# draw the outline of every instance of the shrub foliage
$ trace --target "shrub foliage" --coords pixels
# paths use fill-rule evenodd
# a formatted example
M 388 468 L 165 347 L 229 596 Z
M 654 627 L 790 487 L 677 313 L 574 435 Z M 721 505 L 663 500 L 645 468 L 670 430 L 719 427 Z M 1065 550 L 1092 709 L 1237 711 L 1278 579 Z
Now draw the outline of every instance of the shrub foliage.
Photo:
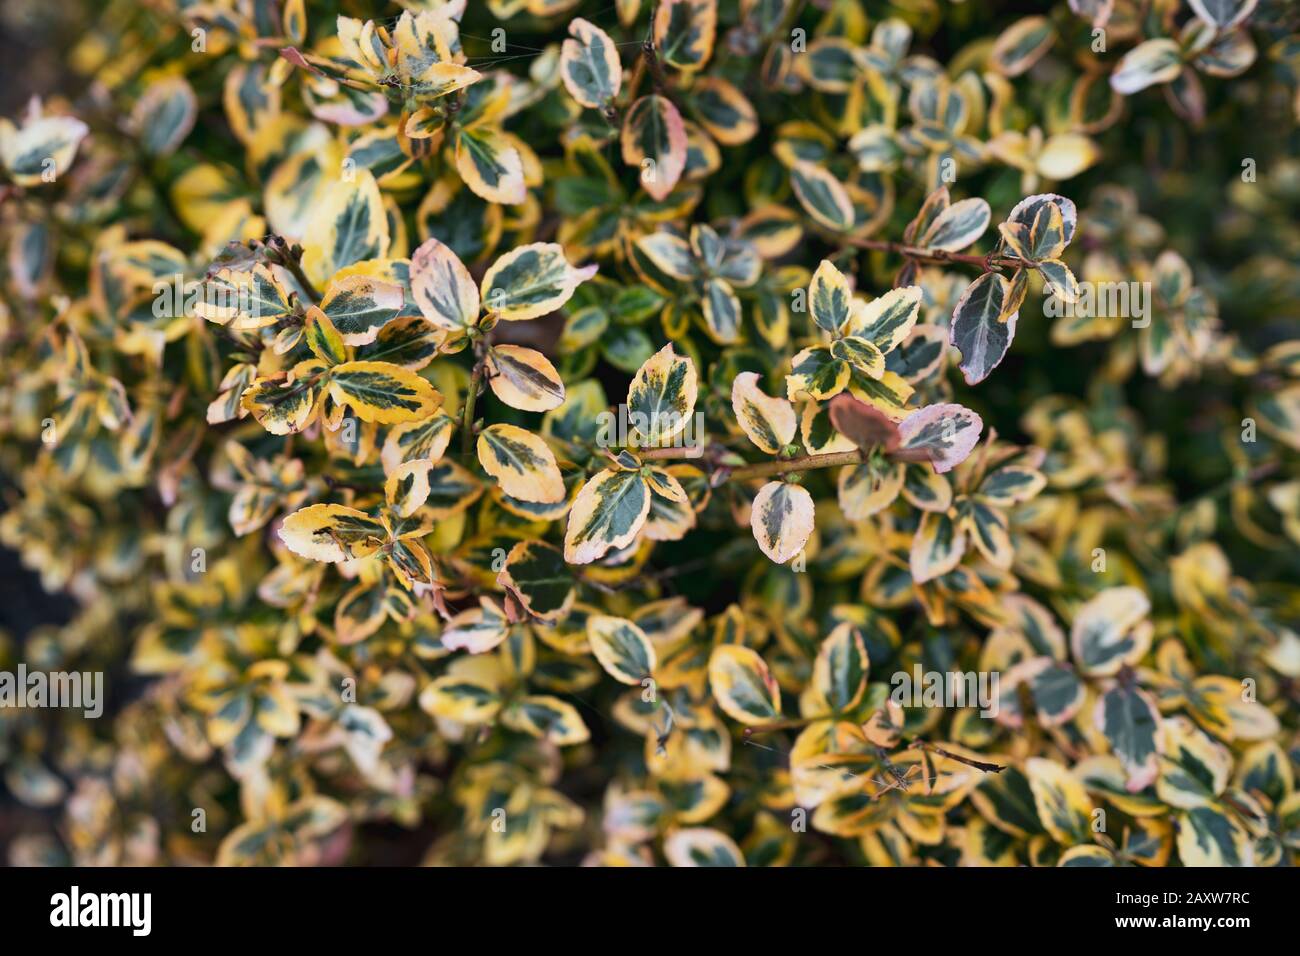
M 9 848 L 17 862 L 240 864 L 405 860 L 443 863 L 1141 865 L 1290 864 L 1300 847 L 1297 720 L 1300 596 L 1300 161 L 1300 18 L 1283 0 L 1074 0 L 1036 5 L 930 0 L 495 0 L 132 2 L 83 3 L 87 25 L 65 54 L 74 82 L 0 125 L 3 540 L 49 589 L 74 597 L 69 624 L 0 639 L 0 665 L 107 674 L 110 709 L 100 721 L 70 710 L 0 708 L 4 786 L 44 822 Z

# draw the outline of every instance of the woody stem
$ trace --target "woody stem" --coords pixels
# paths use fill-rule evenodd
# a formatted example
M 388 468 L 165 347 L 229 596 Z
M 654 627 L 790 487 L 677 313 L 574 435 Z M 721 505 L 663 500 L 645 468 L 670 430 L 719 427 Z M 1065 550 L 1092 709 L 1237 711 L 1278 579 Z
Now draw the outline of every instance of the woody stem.
M 700 456 L 700 446 L 692 447 L 670 447 L 638 448 L 631 449 L 640 460 L 664 460 L 683 459 Z
M 647 39 L 642 47 L 643 59 L 648 64 L 650 77 L 657 93 L 666 95 L 668 90 L 668 83 L 657 55 L 653 39 Z
M 783 459 L 779 459 L 741 466 L 728 470 L 727 480 L 746 480 L 817 469 L 860 464 L 865 460 L 860 451 L 856 450 L 812 455 Z M 665 460 L 699 458 L 701 453 L 699 448 L 665 447 L 646 449 L 632 449 L 640 460 Z
M 933 262 L 948 262 L 975 265 L 987 270 L 997 267 L 1020 268 L 1032 267 L 1033 263 L 1014 257 L 957 253 L 939 249 L 930 249 L 884 240 L 864 239 L 850 236 L 841 238 L 844 242 L 857 248 L 894 253 L 908 258 Z
M 864 460 L 860 451 L 856 449 L 852 451 L 803 456 L 787 459 L 782 459 L 747 465 L 731 470 L 728 479 L 741 480 L 761 478 L 793 472 L 799 472 L 824 468 L 861 464 Z
M 320 293 L 304 272 L 299 262 L 292 256 L 285 256 L 281 263 L 288 269 L 304 292 L 314 304 L 319 304 L 322 297 Z
M 958 762 L 987 773 L 999 773 L 1004 770 L 1005 766 L 993 763 L 978 761 L 955 754 L 935 745 L 918 738 L 909 741 L 911 747 L 931 752 L 938 755 Z
M 467 455 L 471 452 L 473 443 L 473 429 L 475 405 L 485 366 L 484 360 L 480 357 L 475 363 L 472 371 L 462 414 L 462 451 Z

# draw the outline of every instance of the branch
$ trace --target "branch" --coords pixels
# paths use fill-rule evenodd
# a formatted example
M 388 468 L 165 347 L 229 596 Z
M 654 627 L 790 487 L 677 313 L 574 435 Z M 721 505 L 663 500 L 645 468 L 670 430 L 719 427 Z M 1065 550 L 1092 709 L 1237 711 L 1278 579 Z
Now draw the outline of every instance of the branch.
M 1016 257 L 957 253 L 938 249 L 930 249 L 884 240 L 865 239 L 849 236 L 839 236 L 839 240 L 857 248 L 895 253 L 911 259 L 936 262 L 959 263 L 978 266 L 987 271 L 994 271 L 1001 268 L 1035 268 L 1033 263 Z
M 864 460 L 860 451 L 855 449 L 851 451 L 802 456 L 795 458 L 751 464 L 730 470 L 728 478 L 742 480 L 759 478 L 824 468 L 861 464 Z
M 313 304 L 319 304 L 322 298 L 321 294 L 303 271 L 298 261 L 290 257 L 283 265 L 288 269 L 307 296 L 312 300 Z
M 472 371 L 467 393 L 462 412 L 462 450 L 465 455 L 470 455 L 473 445 L 473 426 L 475 405 L 485 366 L 484 360 L 480 357 L 476 361 Z
M 289 271 L 305 294 L 310 298 L 313 304 L 319 304 L 322 298 L 321 294 L 300 267 L 301 251 L 297 246 L 291 247 L 282 237 L 276 236 L 265 244 L 268 260 L 283 267 Z
M 919 738 L 909 741 L 910 747 L 919 749 L 939 755 L 987 773 L 999 773 L 1006 769 L 1005 766 L 993 763 L 978 761 L 955 754 Z
M 647 37 L 642 46 L 642 52 L 644 60 L 648 65 L 651 78 L 657 94 L 668 96 L 668 89 L 669 85 L 657 55 L 656 48 L 652 37 Z
M 746 480 L 824 468 L 861 464 L 865 461 L 860 450 L 803 456 L 745 465 L 733 468 L 724 465 L 715 467 L 723 474 L 723 480 Z M 641 460 L 698 459 L 704 454 L 699 446 L 689 447 L 670 447 L 647 449 L 629 449 Z
M 701 445 L 678 447 L 674 446 L 645 448 L 634 448 L 630 450 L 641 460 L 662 460 L 695 459 L 703 456 L 705 446 Z

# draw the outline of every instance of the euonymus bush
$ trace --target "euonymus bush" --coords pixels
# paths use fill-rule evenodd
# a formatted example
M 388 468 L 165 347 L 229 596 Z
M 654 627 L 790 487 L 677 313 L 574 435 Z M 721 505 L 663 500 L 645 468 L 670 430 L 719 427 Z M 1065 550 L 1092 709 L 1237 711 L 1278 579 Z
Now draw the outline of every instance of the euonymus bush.
M 64 38 L 68 83 L 1 125 L 3 543 L 74 605 L 69 623 L 1 639 L 0 760 L 8 793 L 33 809 L 11 859 L 76 863 L 575 862 L 602 864 L 1280 865 L 1300 851 L 1297 720 L 1300 598 L 1300 162 L 1296 162 L 1300 19 L 1286 0 L 1091 0 L 1030 4 L 928 0 L 498 0 L 81 3 L 84 29 Z M 106 674 L 106 716 L 35 705 L 11 676 L 18 670 Z

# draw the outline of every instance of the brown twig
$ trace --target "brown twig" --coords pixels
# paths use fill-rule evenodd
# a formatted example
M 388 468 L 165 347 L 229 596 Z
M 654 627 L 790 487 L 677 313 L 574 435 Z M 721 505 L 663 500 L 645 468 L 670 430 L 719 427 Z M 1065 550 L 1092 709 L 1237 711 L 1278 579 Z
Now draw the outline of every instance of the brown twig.
M 485 366 L 485 360 L 480 356 L 476 361 L 473 368 L 464 405 L 462 411 L 462 450 L 465 455 L 469 455 L 473 446 L 473 428 L 475 405 L 478 391 L 483 377 Z
M 785 459 L 779 459 L 736 467 L 720 466 L 719 470 L 725 472 L 726 479 L 747 480 L 824 468 L 861 464 L 864 460 L 861 451 L 856 450 L 803 456 Z M 702 456 L 699 446 L 689 447 L 672 447 L 648 449 L 631 449 L 642 460 L 694 459 Z
M 269 260 L 287 269 L 292 275 L 305 294 L 312 300 L 313 304 L 319 304 L 322 298 L 321 294 L 302 270 L 300 261 L 301 255 L 300 249 L 295 253 L 297 247 L 291 248 L 285 240 L 277 236 L 266 244 Z
M 886 240 L 867 239 L 849 236 L 840 236 L 839 239 L 849 245 L 862 249 L 895 253 L 910 259 L 934 262 L 958 263 L 979 266 L 985 271 L 993 271 L 1003 268 L 1034 268 L 1034 263 L 1016 257 L 1004 256 L 956 253 L 945 250 L 929 249 Z
M 803 456 L 747 465 L 730 470 L 728 479 L 746 480 L 831 467 L 861 464 L 864 460 L 860 451 L 856 449 L 852 451 Z
M 940 756 L 948 758 L 986 773 L 999 773 L 1007 768 L 1003 765 L 986 762 L 978 761 L 955 754 L 919 738 L 914 738 L 909 743 L 910 747 L 933 753 Z
M 669 85 L 657 53 L 653 38 L 648 36 L 642 45 L 643 60 L 648 64 L 649 71 L 656 93 L 669 97 Z
M 633 453 L 642 460 L 665 460 L 692 459 L 702 457 L 704 450 L 704 445 L 691 446 L 648 448 L 633 449 Z

